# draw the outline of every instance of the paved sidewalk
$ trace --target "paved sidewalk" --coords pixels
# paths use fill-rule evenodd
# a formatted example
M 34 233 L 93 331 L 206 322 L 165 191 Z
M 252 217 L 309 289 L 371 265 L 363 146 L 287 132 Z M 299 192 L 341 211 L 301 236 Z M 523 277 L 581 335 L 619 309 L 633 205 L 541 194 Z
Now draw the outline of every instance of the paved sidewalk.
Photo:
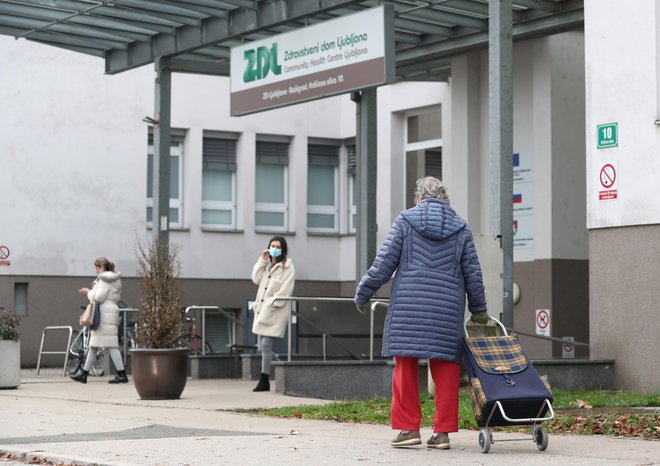
M 156 401 L 141 401 L 132 384 L 109 385 L 106 378 L 90 377 L 88 385 L 71 382 L 58 371 L 46 369 L 39 376 L 33 371 L 23 371 L 21 387 L 14 390 L 0 390 L 0 459 L 9 453 L 28 463 L 33 459 L 50 461 L 55 464 L 96 465 L 246 465 L 256 464 L 273 465 L 306 464 L 332 465 L 345 464 L 396 464 L 419 465 L 443 463 L 457 465 L 469 464 L 508 465 L 645 465 L 660 464 L 660 442 L 635 440 L 598 436 L 569 436 L 551 435 L 548 450 L 539 453 L 530 435 L 495 433 L 495 442 L 487 456 L 480 452 L 475 431 L 461 431 L 451 435 L 451 450 L 428 450 L 424 445 L 407 449 L 393 449 L 387 444 L 394 434 L 389 428 L 382 426 L 261 417 L 227 411 L 239 408 L 271 407 L 329 403 L 325 400 L 289 397 L 273 392 L 255 393 L 251 391 L 255 382 L 236 380 L 189 380 L 180 400 Z M 423 432 L 424 439 L 430 435 L 430 429 Z

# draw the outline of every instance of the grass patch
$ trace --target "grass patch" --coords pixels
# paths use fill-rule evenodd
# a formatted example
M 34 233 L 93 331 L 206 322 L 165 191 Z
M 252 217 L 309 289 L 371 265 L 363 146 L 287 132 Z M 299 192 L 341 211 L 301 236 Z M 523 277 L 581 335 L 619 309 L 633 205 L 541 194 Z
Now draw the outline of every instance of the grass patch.
M 643 394 L 619 391 L 553 389 L 553 407 L 556 412 L 556 419 L 545 424 L 549 432 L 554 433 L 593 435 L 615 435 L 648 439 L 660 439 L 660 411 L 656 410 L 643 411 L 629 409 L 644 407 L 660 407 L 660 393 L 652 394 Z M 291 418 L 323 420 L 340 422 L 390 425 L 390 398 L 378 398 L 365 401 L 336 402 L 320 406 L 300 406 L 279 408 L 264 410 L 242 410 L 258 415 Z M 467 393 L 462 390 L 459 400 L 459 429 L 478 429 Z M 433 422 L 434 406 L 433 398 L 424 392 L 420 397 L 422 412 L 422 427 L 431 427 Z M 505 429 L 519 430 L 519 427 L 510 427 Z

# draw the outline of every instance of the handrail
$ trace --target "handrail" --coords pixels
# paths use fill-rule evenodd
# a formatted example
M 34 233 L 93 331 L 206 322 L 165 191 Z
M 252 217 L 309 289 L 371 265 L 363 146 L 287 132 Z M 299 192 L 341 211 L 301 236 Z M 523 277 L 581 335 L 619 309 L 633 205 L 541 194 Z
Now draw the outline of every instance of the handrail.
M 189 311 L 198 310 L 202 310 L 201 330 L 202 342 L 206 340 L 206 333 L 205 324 L 206 310 L 212 310 L 217 311 L 235 323 L 242 327 L 245 327 L 243 323 L 230 313 L 217 306 L 206 306 L 192 305 L 185 308 L 184 313 L 188 314 Z M 123 351 L 124 363 L 126 363 L 127 351 L 127 322 L 126 313 L 131 312 L 138 312 L 138 310 L 133 308 L 120 308 L 119 312 L 125 312 L 122 325 L 123 339 Z M 206 345 L 202 343 L 202 356 L 206 355 Z M 235 341 L 235 328 L 233 332 L 233 338 Z
M 273 303 L 279 301 L 287 301 L 291 302 L 295 305 L 300 301 L 329 302 L 348 302 L 355 303 L 353 298 L 314 297 L 277 297 L 272 300 Z M 288 354 L 288 361 L 292 362 L 292 319 L 288 318 L 288 346 L 287 350 Z M 373 314 L 373 309 L 372 310 L 370 336 L 371 347 L 370 354 L 370 360 L 373 360 L 373 335 L 374 331 Z M 326 334 L 322 329 L 300 315 L 297 311 L 297 309 L 292 309 L 291 312 L 308 324 L 323 332 L 324 336 Z M 327 336 L 341 346 L 357 359 L 361 359 L 361 357 L 357 355 L 349 348 L 337 340 L 331 335 L 327 333 Z M 375 303 L 371 305 L 373 308 Z
M 123 312 L 124 313 L 122 321 L 123 347 L 122 355 L 123 357 L 123 362 L 125 366 L 127 362 L 127 341 L 128 337 L 127 328 L 127 312 L 137 312 L 137 310 L 133 308 L 119 308 L 119 312 Z
M 322 332 L 323 358 L 324 362 L 326 359 L 326 338 L 330 339 L 345 350 L 356 359 L 360 359 L 362 357 L 353 352 L 354 351 L 341 342 L 331 334 L 324 332 L 322 328 L 312 322 L 304 317 L 296 310 L 295 315 L 302 321 L 314 328 Z
M 73 332 L 73 328 L 70 326 L 48 326 L 43 329 L 38 357 L 36 372 L 38 376 L 40 369 L 41 359 L 42 355 L 64 355 L 63 375 L 66 375 L 66 369 L 68 362 L 70 347 L 72 339 Z M 43 349 L 47 332 L 53 330 L 68 330 L 68 336 L 66 348 L 64 351 L 44 351 Z
M 372 303 L 370 310 L 371 310 L 370 315 L 370 361 L 373 361 L 374 345 L 374 314 L 378 307 L 385 307 L 385 311 L 389 306 L 388 302 L 382 301 L 377 300 Z
M 201 352 L 202 356 L 206 356 L 206 344 L 203 342 L 206 342 L 206 330 L 205 326 L 206 322 L 206 310 L 212 310 L 217 311 L 232 321 L 236 324 L 239 324 L 242 328 L 245 325 L 228 312 L 221 308 L 216 306 L 192 305 L 185 308 L 185 314 L 189 314 L 189 311 L 196 310 L 202 310 L 201 329 L 202 350 Z M 232 340 L 236 341 L 235 340 L 235 327 L 232 332 Z
M 374 356 L 374 338 L 375 334 L 374 313 L 379 310 L 387 310 L 388 306 L 388 299 L 381 299 L 371 300 L 370 315 L 370 353 L 369 360 L 373 362 Z M 353 298 L 306 297 L 305 297 L 279 297 L 273 299 L 273 302 L 282 301 L 292 301 L 294 305 L 299 301 L 332 302 L 354 302 Z M 588 343 L 567 340 L 561 338 L 537 335 L 527 333 L 510 328 L 505 328 L 510 332 L 514 332 L 521 335 L 552 341 L 566 343 L 568 342 L 577 346 L 589 346 Z M 291 362 L 292 346 L 292 320 L 289 318 L 288 327 L 288 361 Z M 296 310 L 292 309 L 292 313 L 308 324 L 325 334 L 322 329 L 303 317 Z M 351 350 L 330 335 L 327 336 L 348 351 L 350 354 L 359 359 Z
M 584 346 L 588 347 L 591 345 L 588 343 L 580 342 L 576 341 L 568 340 L 564 338 L 553 337 L 533 334 L 527 333 L 510 328 L 507 327 L 507 331 L 511 332 L 515 332 L 517 334 L 539 339 L 551 341 L 555 341 L 565 343 L 569 343 L 576 346 Z

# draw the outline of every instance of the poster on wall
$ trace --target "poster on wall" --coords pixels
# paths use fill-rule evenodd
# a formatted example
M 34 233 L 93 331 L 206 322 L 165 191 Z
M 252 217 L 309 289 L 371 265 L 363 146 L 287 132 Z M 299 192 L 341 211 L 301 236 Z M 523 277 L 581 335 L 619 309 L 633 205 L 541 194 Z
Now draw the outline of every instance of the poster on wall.
M 514 249 L 519 249 L 532 248 L 534 244 L 534 205 L 533 160 L 530 152 L 526 151 L 520 151 L 513 154 L 513 237 L 513 241 Z

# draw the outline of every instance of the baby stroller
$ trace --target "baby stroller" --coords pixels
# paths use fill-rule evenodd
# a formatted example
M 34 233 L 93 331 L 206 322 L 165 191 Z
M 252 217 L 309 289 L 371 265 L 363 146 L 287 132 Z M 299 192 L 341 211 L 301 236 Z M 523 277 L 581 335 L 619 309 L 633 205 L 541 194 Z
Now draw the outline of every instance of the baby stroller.
M 516 335 L 508 335 L 505 326 L 498 320 L 492 317 L 502 330 L 503 336 L 479 337 L 469 337 L 466 329 L 469 318 L 464 321 L 465 336 L 463 344 L 465 365 L 469 383 L 469 391 L 473 410 L 478 426 L 483 428 L 479 434 L 479 445 L 483 453 L 488 453 L 493 442 L 492 426 L 530 425 L 532 438 L 540 452 L 548 447 L 548 434 L 546 429 L 538 424 L 555 418 L 551 403 L 553 401 L 547 376 L 540 376 L 528 359 Z

